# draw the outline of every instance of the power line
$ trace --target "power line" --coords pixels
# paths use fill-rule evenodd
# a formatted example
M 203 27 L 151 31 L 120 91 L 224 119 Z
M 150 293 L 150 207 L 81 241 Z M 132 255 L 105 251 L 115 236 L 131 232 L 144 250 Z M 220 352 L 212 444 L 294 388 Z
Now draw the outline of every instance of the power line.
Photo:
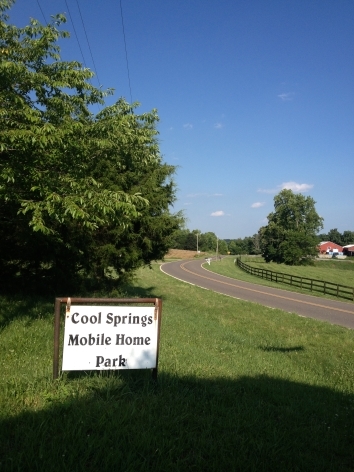
M 124 24 L 123 15 L 122 4 L 122 0 L 120 0 L 121 19 L 122 21 L 123 33 L 125 49 L 126 60 L 127 68 L 128 78 L 130 93 L 130 98 L 132 104 L 132 92 L 131 87 L 130 76 L 129 67 L 127 50 L 126 41 Z
M 83 28 L 85 33 L 86 39 L 89 49 L 90 53 L 94 68 L 95 73 L 100 87 L 101 85 L 96 67 L 89 41 L 85 26 L 81 12 L 81 11 L 78 0 L 76 0 L 76 2 L 79 12 Z
M 68 0 L 65 0 L 65 2 L 68 12 L 73 28 L 76 38 L 81 54 L 83 61 L 84 66 L 86 67 L 86 65 L 83 53 L 81 47 L 75 27 L 73 20 L 71 16 L 69 7 L 67 1 Z
M 43 11 L 39 2 L 39 0 L 36 0 L 39 8 L 42 14 L 44 21 L 45 23 L 46 21 L 46 19 Z

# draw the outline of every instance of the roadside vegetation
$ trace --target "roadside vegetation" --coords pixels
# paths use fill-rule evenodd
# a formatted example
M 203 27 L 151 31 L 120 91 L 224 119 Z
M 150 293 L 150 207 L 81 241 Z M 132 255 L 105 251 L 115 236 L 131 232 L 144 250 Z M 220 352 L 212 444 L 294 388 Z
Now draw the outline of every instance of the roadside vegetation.
M 91 285 L 107 280 L 107 267 L 113 267 L 121 281 L 126 281 L 134 270 L 164 256 L 170 247 L 170 236 L 184 220 L 180 213 L 172 214 L 170 210 L 176 198 L 174 178 L 175 168 L 164 162 L 159 149 L 157 125 L 159 118 L 156 109 L 146 113 L 137 113 L 138 103 L 129 104 L 122 98 L 109 105 L 105 103 L 114 90 L 93 87 L 92 83 L 93 73 L 77 61 L 61 60 L 59 43 L 69 36 L 61 27 L 67 21 L 64 15 L 55 15 L 49 24 L 44 25 L 33 18 L 24 29 L 11 24 L 9 14 L 14 0 L 0 0 L 0 281 L 0 285 L 9 287 L 18 286 L 39 292 L 45 289 L 55 293 L 79 287 L 89 279 Z
M 340 260 L 315 260 L 314 265 L 302 266 L 289 266 L 285 264 L 270 263 L 266 263 L 262 257 L 241 256 L 241 260 L 248 265 L 265 269 L 275 272 L 288 274 L 301 277 L 305 277 L 351 287 L 354 287 L 354 261 Z M 231 256 L 209 265 L 205 264 L 206 269 L 229 277 L 253 283 L 291 291 L 305 293 L 320 297 L 325 297 L 318 292 L 313 292 L 290 285 L 273 282 L 249 274 L 238 267 L 235 263 L 235 257 Z M 329 298 L 339 300 L 336 296 L 325 295 Z M 350 302 L 351 300 L 344 300 Z
M 89 373 L 65 373 L 56 381 L 52 380 L 53 327 L 53 299 L 2 295 L 0 314 L 0 469 L 5 471 L 20 470 L 44 470 L 48 471 L 79 470 L 91 471 L 116 469 L 128 471 L 165 470 L 173 471 L 190 470 L 210 471 L 231 470 L 254 470 L 351 471 L 354 461 L 353 435 L 354 423 L 354 331 L 206 291 L 165 276 L 155 263 L 152 269 L 140 269 L 134 285 L 125 288 L 124 296 L 163 297 L 163 309 L 158 384 L 153 384 L 148 371 Z

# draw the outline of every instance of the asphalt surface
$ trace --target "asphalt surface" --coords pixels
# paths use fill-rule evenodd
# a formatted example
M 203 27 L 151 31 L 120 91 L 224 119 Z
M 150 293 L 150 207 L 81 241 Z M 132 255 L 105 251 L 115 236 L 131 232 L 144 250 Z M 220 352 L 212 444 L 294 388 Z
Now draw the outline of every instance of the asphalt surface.
M 208 264 L 204 261 L 196 260 L 171 262 L 162 264 L 161 269 L 164 273 L 185 282 L 232 297 L 261 304 L 265 306 L 279 309 L 302 316 L 324 321 L 349 328 L 354 329 L 354 304 L 307 295 L 280 289 L 271 288 L 242 281 L 217 274 L 207 270 Z M 205 269 L 202 265 L 206 265 Z

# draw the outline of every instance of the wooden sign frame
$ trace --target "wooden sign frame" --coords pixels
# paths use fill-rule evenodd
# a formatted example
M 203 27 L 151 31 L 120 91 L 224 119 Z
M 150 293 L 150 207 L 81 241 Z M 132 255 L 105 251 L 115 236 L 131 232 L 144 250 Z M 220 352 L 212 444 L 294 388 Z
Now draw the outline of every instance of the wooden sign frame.
M 54 343 L 53 366 L 53 379 L 57 379 L 59 376 L 59 362 L 60 340 L 60 324 L 61 308 L 64 303 L 66 306 L 66 312 L 70 311 L 71 304 L 93 304 L 99 306 L 103 304 L 109 304 L 121 306 L 121 305 L 152 304 L 155 306 L 154 316 L 157 317 L 158 324 L 157 329 L 156 367 L 152 369 L 152 375 L 153 379 L 157 380 L 160 337 L 160 333 L 162 310 L 162 300 L 158 298 L 123 298 L 125 299 L 117 298 L 81 298 L 59 297 L 55 299 L 54 330 Z

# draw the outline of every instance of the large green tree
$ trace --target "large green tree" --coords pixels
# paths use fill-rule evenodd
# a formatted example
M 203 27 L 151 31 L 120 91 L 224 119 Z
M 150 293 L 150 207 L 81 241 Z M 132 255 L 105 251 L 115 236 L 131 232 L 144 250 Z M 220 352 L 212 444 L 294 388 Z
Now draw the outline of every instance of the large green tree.
M 93 73 L 78 62 L 61 61 L 58 40 L 69 36 L 59 28 L 66 18 L 61 15 L 55 16 L 50 24 L 44 25 L 33 19 L 24 29 L 9 24 L 6 10 L 12 6 L 13 0 L 0 0 L 0 239 L 0 274 L 7 274 L 46 269 L 66 278 L 80 271 L 102 275 L 106 264 L 110 264 L 121 274 L 161 256 L 167 251 L 170 235 L 179 225 L 182 216 L 170 214 L 169 209 L 175 198 L 173 179 L 174 168 L 163 163 L 158 146 L 156 125 L 158 118 L 156 110 L 139 115 L 134 112 L 137 104 L 131 105 L 122 100 L 94 115 L 91 107 L 98 104 L 103 106 L 105 97 L 113 92 L 97 89 L 90 83 Z
M 205 252 L 216 251 L 217 241 L 217 237 L 214 232 L 205 232 L 207 233 L 202 233 L 200 236 L 199 243 L 199 247 L 202 252 Z
M 314 198 L 294 193 L 290 190 L 284 189 L 279 194 L 274 197 L 274 211 L 268 215 L 268 225 L 263 227 L 259 231 L 261 249 L 266 262 L 273 261 L 279 263 L 285 263 L 289 265 L 310 264 L 317 251 L 316 247 L 318 242 L 316 235 L 323 226 L 323 220 L 316 211 Z

